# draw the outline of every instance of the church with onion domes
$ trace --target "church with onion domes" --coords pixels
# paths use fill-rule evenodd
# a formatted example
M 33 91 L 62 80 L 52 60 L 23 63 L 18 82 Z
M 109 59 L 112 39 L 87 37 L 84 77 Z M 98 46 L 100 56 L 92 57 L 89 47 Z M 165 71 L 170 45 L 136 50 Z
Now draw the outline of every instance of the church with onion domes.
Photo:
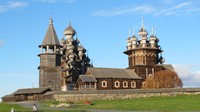
M 39 68 L 38 66 L 39 74 L 39 88 L 29 88 L 19 89 L 13 93 L 9 95 L 5 95 L 2 99 L 3 102 L 34 101 L 43 100 L 46 93 L 52 93 L 52 91 L 73 91 L 77 92 L 88 91 L 90 92 L 100 90 L 126 90 L 140 89 L 146 86 L 145 79 L 150 79 L 156 75 L 153 75 L 157 72 L 166 70 L 175 71 L 172 65 L 168 64 L 164 64 L 165 59 L 162 56 L 162 50 L 159 44 L 159 40 L 155 33 L 153 27 L 149 37 L 146 29 L 145 29 L 143 21 L 140 29 L 137 36 L 134 31 L 131 36 L 129 29 L 129 35 L 126 41 L 127 43 L 126 49 L 123 53 L 127 55 L 128 63 L 128 68 L 115 68 L 95 67 L 90 63 L 90 59 L 87 54 L 87 50 L 80 44 L 78 37 L 74 37 L 76 34 L 76 30 L 72 27 L 71 22 L 64 30 L 63 35 L 64 37 L 59 40 L 57 36 L 56 31 L 53 24 L 53 20 L 54 19 L 50 18 L 48 28 L 42 42 L 39 46 L 41 52 L 37 55 L 40 59 Z
M 127 48 L 124 52 L 128 58 L 128 68 L 104 68 L 94 67 L 90 62 L 90 58 L 86 54 L 87 50 L 81 45 L 79 39 L 74 37 L 76 34 L 76 30 L 72 27 L 71 22 L 63 32 L 64 37 L 59 41 L 55 30 L 53 24 L 52 18 L 50 18 L 49 26 L 42 42 L 39 46 L 41 52 L 38 55 L 40 59 L 40 64 L 38 68 L 39 72 L 39 84 L 40 88 L 45 87 L 49 87 L 53 90 L 58 91 L 75 91 L 103 90 L 122 89 L 140 89 L 145 84 L 144 80 L 147 78 L 152 76 L 156 72 L 165 69 L 174 70 L 172 66 L 168 64 L 164 64 L 165 59 L 161 56 L 163 51 L 159 44 L 159 40 L 155 34 L 153 27 L 149 38 L 148 33 L 145 28 L 143 22 L 141 28 L 138 33 L 138 37 L 133 33 L 132 37 L 129 32 L 129 36 L 127 42 Z

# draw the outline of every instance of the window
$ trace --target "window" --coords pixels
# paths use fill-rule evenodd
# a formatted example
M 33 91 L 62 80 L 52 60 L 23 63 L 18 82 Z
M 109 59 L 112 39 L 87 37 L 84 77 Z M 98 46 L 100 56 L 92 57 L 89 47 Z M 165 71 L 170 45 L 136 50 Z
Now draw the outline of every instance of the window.
M 152 80 L 153 79 L 153 75 L 151 74 L 149 74 L 149 79 Z
M 136 83 L 137 82 L 133 81 L 131 83 L 131 88 L 136 88 Z
M 126 88 L 128 87 L 128 82 L 126 81 L 123 82 L 123 87 Z
M 119 81 L 115 81 L 115 87 L 118 88 L 120 87 L 120 82 Z
M 107 87 L 107 81 L 103 80 L 105 81 L 102 81 L 102 87 L 105 88 Z

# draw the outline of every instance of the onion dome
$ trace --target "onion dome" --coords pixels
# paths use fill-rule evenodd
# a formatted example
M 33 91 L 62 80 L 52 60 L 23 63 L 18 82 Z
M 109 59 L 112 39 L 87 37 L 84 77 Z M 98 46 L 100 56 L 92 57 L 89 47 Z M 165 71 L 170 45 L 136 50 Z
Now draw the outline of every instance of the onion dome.
M 156 36 L 152 35 L 150 36 L 150 40 L 152 40 L 156 41 L 157 40 Z
M 86 62 L 90 62 L 90 60 L 88 56 L 86 56 L 85 60 Z
M 156 40 L 156 42 L 159 42 L 159 38 L 156 37 L 158 36 L 155 36 Z
M 163 64 L 165 61 L 165 59 L 161 56 L 159 59 L 160 64 Z
M 127 43 L 131 43 L 131 38 L 129 36 L 126 41 Z
M 78 51 L 83 51 L 84 49 L 82 46 L 78 46 Z
M 74 48 L 74 46 L 72 45 L 67 45 L 67 50 L 73 50 Z
M 146 37 L 148 34 L 149 33 L 145 30 L 144 25 L 144 21 L 142 17 L 142 25 L 140 31 L 139 29 L 138 35 L 141 36 Z
M 139 36 L 145 36 L 145 38 L 148 34 L 148 33 L 145 29 L 143 25 L 142 27 L 138 33 Z
M 78 38 L 76 38 L 74 42 L 74 44 L 78 45 L 80 42 Z
M 134 34 L 131 38 L 132 41 L 137 41 L 137 38 Z
M 74 58 L 74 54 L 71 53 L 69 56 L 69 59 L 73 59 Z
M 60 43 L 65 43 L 65 39 L 63 37 L 60 41 Z
M 71 25 L 71 23 L 69 23 L 69 25 L 64 31 L 64 35 L 70 35 L 74 36 L 76 33 L 76 32 Z
M 82 51 L 84 54 L 86 51 L 86 49 L 81 45 L 79 46 L 78 47 L 78 51 Z

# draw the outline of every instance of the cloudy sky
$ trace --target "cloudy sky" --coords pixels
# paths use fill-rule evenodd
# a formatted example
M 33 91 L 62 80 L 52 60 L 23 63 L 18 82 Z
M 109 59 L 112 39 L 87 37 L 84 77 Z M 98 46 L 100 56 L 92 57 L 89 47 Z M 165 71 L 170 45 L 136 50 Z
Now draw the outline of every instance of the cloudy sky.
M 60 40 L 63 36 L 63 31 L 68 25 L 70 21 L 77 32 L 76 37 L 80 38 L 81 43 L 88 51 L 88 56 L 92 59 L 94 66 L 99 67 L 122 68 L 128 67 L 127 56 L 122 52 L 126 50 L 126 40 L 128 37 L 128 29 L 134 30 L 136 35 L 141 26 L 142 17 L 144 20 L 145 29 L 150 33 L 152 27 L 156 28 L 156 34 L 160 41 L 159 43 L 164 51 L 163 56 L 166 60 L 166 64 L 172 64 L 183 81 L 185 87 L 200 87 L 200 54 L 199 50 L 200 36 L 200 0 L 0 0 L 0 49 L 1 53 L 0 58 L 0 74 L 1 78 L 0 87 L 0 97 L 13 92 L 20 88 L 25 88 L 38 87 L 38 75 L 39 57 L 37 56 L 40 51 L 38 47 L 42 42 L 49 24 L 49 18 L 52 17 L 54 21 L 54 26 Z

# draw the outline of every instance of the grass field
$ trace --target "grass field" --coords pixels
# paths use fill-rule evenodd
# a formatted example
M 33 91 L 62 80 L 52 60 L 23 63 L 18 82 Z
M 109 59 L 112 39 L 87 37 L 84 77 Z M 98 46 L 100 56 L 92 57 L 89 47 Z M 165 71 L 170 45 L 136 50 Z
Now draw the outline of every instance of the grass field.
M 10 112 L 11 108 L 13 108 L 17 110 L 27 111 L 31 111 L 31 109 L 24 108 L 18 105 L 14 104 L 0 103 L 0 112 Z
M 0 112 L 10 112 L 12 107 L 13 109 L 14 107 L 15 111 L 20 112 L 32 112 L 32 108 L 23 108 L 22 106 L 14 104 L 2 103 L 0 103 Z M 88 111 L 74 110 L 66 110 L 68 111 L 64 110 L 54 110 L 44 109 L 40 109 L 41 111 L 46 112 L 86 112 Z
M 120 100 L 102 101 L 94 101 L 92 106 L 78 106 L 75 108 L 80 108 L 95 109 L 99 109 L 118 110 L 133 110 L 150 111 L 148 110 L 155 111 L 167 111 L 171 112 L 176 111 L 200 111 L 200 95 L 182 95 L 178 96 L 162 97 L 160 97 L 142 98 L 126 100 Z
M 167 112 L 186 111 L 200 111 L 200 95 L 180 95 L 178 96 L 174 96 L 166 97 L 168 96 L 163 97 L 159 97 L 143 98 L 134 99 L 126 100 L 119 100 L 101 101 L 94 101 L 93 100 L 92 105 L 76 106 L 75 106 L 69 108 L 78 108 L 82 110 L 87 109 L 94 109 L 113 110 L 126 110 L 145 111 L 162 111 Z M 27 109 L 22 107 L 18 105 L 8 104 L 4 103 L 0 103 L 0 112 L 9 112 L 12 107 L 13 107 L 17 110 L 24 111 L 29 111 L 32 109 Z M 69 111 L 55 110 L 43 110 L 46 112 L 79 112 L 81 111 L 73 110 Z M 41 105 L 45 105 L 44 101 Z

